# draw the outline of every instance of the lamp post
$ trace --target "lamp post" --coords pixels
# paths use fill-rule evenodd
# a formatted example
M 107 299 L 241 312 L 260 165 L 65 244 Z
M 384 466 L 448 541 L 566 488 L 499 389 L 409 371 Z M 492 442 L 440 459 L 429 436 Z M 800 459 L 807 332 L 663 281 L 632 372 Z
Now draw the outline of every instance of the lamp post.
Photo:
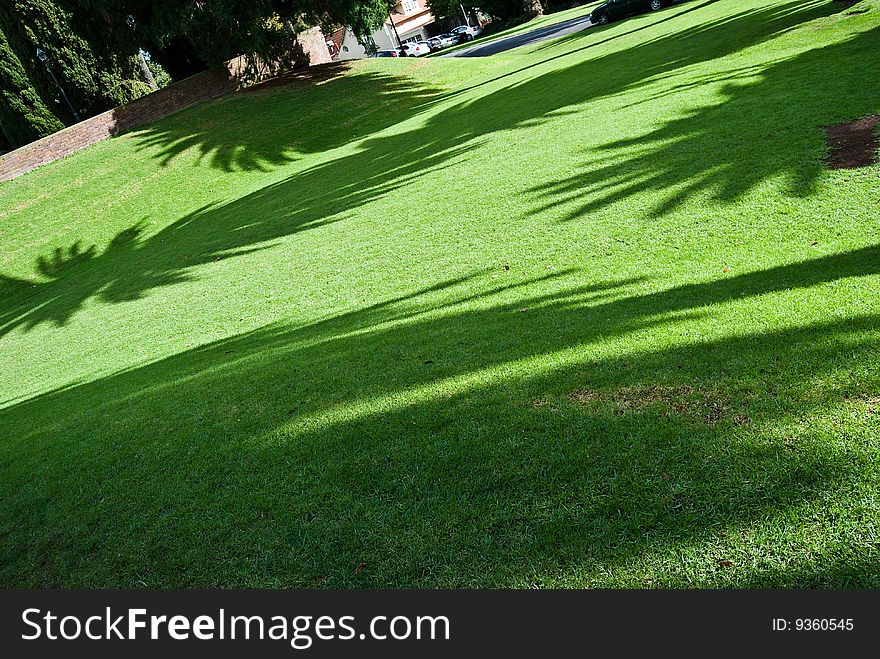
M 460 3 L 460 7 L 465 18 L 466 24 L 470 28 L 470 24 L 468 14 L 465 10 L 463 6 L 464 5 Z
M 80 117 L 73 106 L 62 87 L 49 66 L 47 55 L 41 48 L 37 47 L 36 52 L 38 59 L 44 63 L 47 71 L 55 84 L 76 121 L 80 121 Z

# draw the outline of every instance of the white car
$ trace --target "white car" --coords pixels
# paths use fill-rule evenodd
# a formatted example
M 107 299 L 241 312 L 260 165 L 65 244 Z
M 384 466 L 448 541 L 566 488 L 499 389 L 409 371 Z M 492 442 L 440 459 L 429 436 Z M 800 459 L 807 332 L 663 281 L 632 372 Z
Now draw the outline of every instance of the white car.
M 466 26 L 462 25 L 455 28 L 450 32 L 453 34 L 458 34 L 465 33 L 469 35 L 468 40 L 472 39 L 479 35 L 482 31 L 480 27 L 474 26 Z
M 447 34 L 442 34 L 433 38 L 438 40 L 441 48 L 449 47 L 457 44 L 458 40 L 457 35 Z
M 400 49 L 402 56 L 414 57 L 426 55 L 431 52 L 430 47 L 426 44 L 415 42 L 409 42 L 401 45 Z

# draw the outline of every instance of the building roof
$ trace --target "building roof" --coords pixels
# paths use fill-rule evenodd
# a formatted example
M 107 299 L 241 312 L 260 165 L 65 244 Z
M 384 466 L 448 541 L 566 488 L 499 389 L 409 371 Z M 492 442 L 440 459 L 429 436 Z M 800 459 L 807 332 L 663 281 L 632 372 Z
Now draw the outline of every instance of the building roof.
M 329 41 L 335 44 L 337 50 L 338 52 L 341 48 L 345 37 L 346 29 L 344 26 L 337 29 L 328 37 L 328 41 Z

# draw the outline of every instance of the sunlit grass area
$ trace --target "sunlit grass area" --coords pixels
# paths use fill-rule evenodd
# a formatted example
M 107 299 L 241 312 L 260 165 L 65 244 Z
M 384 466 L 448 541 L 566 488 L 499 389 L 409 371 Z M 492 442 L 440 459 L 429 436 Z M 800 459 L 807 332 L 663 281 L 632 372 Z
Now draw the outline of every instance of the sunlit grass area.
M 252 90 L 184 112 L 138 132 L 107 141 L 0 187 L 0 582 L 7 586 L 185 587 L 877 587 L 880 400 L 880 166 L 836 171 L 825 168 L 825 127 L 880 112 L 880 0 L 843 5 L 825 0 L 690 0 L 661 11 L 490 58 L 364 61 Z

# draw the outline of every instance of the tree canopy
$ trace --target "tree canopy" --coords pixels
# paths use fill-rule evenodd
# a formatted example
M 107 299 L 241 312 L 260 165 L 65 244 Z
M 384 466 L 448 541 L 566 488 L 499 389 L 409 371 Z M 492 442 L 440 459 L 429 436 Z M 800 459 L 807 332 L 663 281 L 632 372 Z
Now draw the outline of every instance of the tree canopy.
M 102 36 L 101 27 L 75 8 L 78 3 L 52 0 L 0 0 L 0 29 L 2 33 L 0 67 L 0 125 L 8 142 L 16 146 L 53 132 L 73 120 L 73 115 L 62 101 L 55 79 L 62 86 L 75 110 L 80 116 L 87 116 L 109 109 L 145 93 L 148 89 L 141 79 L 137 62 L 132 53 L 115 49 Z M 45 53 L 46 61 L 42 62 L 36 56 L 38 48 Z
M 386 20 L 392 0 L 165 0 L 0 0 L 0 131 L 8 145 L 17 146 L 51 133 L 73 120 L 51 76 L 64 88 L 77 114 L 88 117 L 149 92 L 151 88 L 140 54 L 145 49 L 153 62 L 158 62 L 176 80 L 241 55 L 257 60 L 286 63 L 295 56 L 296 31 L 318 24 L 325 26 L 349 25 L 359 36 L 369 34 Z M 45 64 L 35 58 L 38 47 L 47 54 Z
M 507 20 L 521 18 L 530 19 L 543 13 L 544 5 L 551 4 L 547 1 L 537 0 L 479 0 L 479 9 L 483 12 Z M 461 4 L 458 0 L 428 0 L 428 4 L 435 16 L 440 17 L 448 17 L 461 16 L 461 7 L 470 8 L 472 0 Z
M 273 61 L 282 60 L 289 55 L 296 30 L 316 25 L 347 25 L 360 35 L 367 35 L 382 24 L 395 0 L 214 0 L 207 2 L 196 0 L 157 0 L 147 3 L 137 0 L 78 0 L 78 4 L 96 19 L 100 17 L 106 23 L 108 37 L 114 41 L 117 49 L 125 49 L 127 44 L 146 48 L 176 79 L 240 55 L 249 55 Z
M 20 60 L 15 54 L 0 25 L 0 133 L 6 145 L 16 146 L 58 130 L 64 126 L 49 109 L 33 86 Z

